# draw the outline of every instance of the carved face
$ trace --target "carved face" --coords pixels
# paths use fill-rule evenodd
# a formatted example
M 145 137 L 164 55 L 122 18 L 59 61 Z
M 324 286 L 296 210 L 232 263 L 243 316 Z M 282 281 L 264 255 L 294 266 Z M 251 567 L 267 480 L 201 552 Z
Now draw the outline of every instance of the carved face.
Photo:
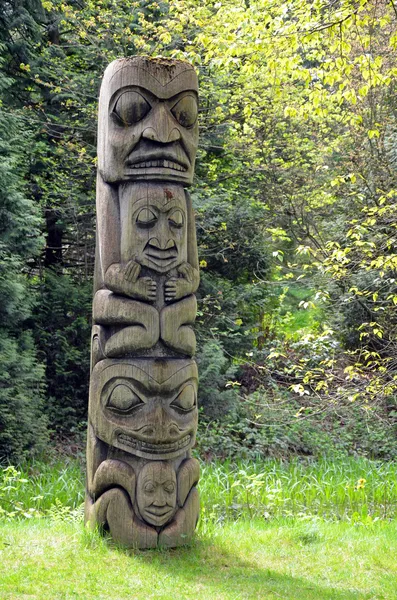
M 176 509 L 177 486 L 176 475 L 174 470 L 169 463 L 156 461 L 146 464 L 139 473 L 137 481 L 137 494 L 136 498 L 139 511 L 143 519 L 154 526 L 162 526 L 171 519 Z
M 125 184 L 120 187 L 121 241 L 121 258 L 124 263 L 132 259 L 143 265 L 161 273 L 165 273 L 187 261 L 187 220 L 185 195 L 182 187 L 173 185 L 167 186 L 152 184 L 147 185 Z
M 96 435 L 103 441 L 115 447 L 140 457 L 159 460 L 175 458 L 186 453 L 194 444 L 197 425 L 197 367 L 194 361 L 162 359 L 142 359 L 119 361 L 115 364 L 112 360 L 106 359 L 98 363 L 94 368 L 91 379 L 89 413 Z
M 184 62 L 165 59 L 150 59 L 146 57 L 134 57 L 115 61 L 107 68 L 104 76 L 99 103 L 98 156 L 98 167 L 105 181 L 110 182 L 133 180 L 158 180 L 177 181 L 188 185 L 192 182 L 198 138 L 198 122 L 197 76 L 192 66 Z

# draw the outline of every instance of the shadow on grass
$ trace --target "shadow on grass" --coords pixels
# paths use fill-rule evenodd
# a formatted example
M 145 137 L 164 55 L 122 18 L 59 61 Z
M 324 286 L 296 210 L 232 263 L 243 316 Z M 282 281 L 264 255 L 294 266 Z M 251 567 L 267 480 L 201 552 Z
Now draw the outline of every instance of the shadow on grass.
M 176 549 L 138 552 L 139 560 L 149 565 L 159 575 L 163 571 L 165 576 L 171 576 L 178 582 L 191 585 L 193 599 L 196 586 L 202 594 L 208 590 L 208 598 L 256 599 L 261 600 L 282 598 L 286 600 L 363 600 L 374 597 L 369 593 L 355 592 L 344 589 L 337 589 L 327 586 L 323 587 L 303 578 L 291 576 L 278 571 L 259 566 L 257 562 L 246 559 L 242 559 L 236 554 L 226 549 L 212 540 L 206 541 L 195 540 L 191 545 Z M 137 558 L 137 552 L 123 550 Z

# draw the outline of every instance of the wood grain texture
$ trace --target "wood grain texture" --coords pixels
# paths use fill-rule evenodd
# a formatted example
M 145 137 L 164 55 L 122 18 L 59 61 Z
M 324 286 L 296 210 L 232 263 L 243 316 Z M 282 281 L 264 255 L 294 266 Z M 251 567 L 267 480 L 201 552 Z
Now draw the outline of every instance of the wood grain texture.
M 185 186 L 192 184 L 198 135 L 197 76 L 190 64 L 180 61 L 135 57 L 111 62 L 104 75 L 99 101 L 97 203 L 97 241 L 94 286 L 87 464 L 86 520 L 93 528 L 97 525 L 109 530 L 114 540 L 129 547 L 151 548 L 157 545 L 171 547 L 187 543 L 192 537 L 199 513 L 199 499 L 196 487 L 199 477 L 199 464 L 190 455 L 197 431 L 197 368 L 193 358 L 197 344 L 193 329 L 197 308 L 195 293 L 199 284 L 199 267 L 193 206 Z
M 134 57 L 113 61 L 105 71 L 100 93 L 98 123 L 98 169 L 104 180 L 109 183 L 131 180 L 147 180 L 174 181 L 187 185 L 192 183 L 198 138 L 197 103 L 197 76 L 192 66 L 185 62 L 166 59 L 150 59 L 146 57 Z

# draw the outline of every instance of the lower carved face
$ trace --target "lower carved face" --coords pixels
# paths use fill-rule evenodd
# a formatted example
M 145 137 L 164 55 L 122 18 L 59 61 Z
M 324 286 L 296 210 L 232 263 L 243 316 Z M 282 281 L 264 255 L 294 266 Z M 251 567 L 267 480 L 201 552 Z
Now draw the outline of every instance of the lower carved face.
M 123 262 L 127 262 L 132 259 L 144 266 L 151 268 L 157 272 L 164 273 L 178 266 L 187 260 L 187 225 L 186 204 L 184 191 L 181 186 L 164 186 L 156 184 L 147 185 L 131 184 L 124 184 L 120 188 L 121 232 L 121 257 Z
M 152 459 L 173 459 L 183 454 L 194 445 L 197 425 L 197 368 L 194 361 L 165 359 L 132 359 L 123 361 L 104 360 L 97 364 L 93 371 L 91 381 L 89 415 L 96 434 L 101 440 L 115 447 L 140 457 Z
M 168 463 L 162 462 L 152 462 L 145 465 L 140 472 L 137 481 L 137 505 L 142 518 L 150 524 L 161 527 L 171 519 L 175 511 L 176 507 L 177 485 L 175 471 Z

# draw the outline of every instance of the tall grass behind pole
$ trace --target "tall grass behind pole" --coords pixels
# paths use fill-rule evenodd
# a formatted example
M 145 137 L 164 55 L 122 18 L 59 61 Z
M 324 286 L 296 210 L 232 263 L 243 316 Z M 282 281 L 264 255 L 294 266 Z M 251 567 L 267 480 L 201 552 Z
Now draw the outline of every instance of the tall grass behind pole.
M 354 522 L 368 522 L 381 519 L 394 519 L 397 515 L 397 465 L 390 462 L 376 462 L 361 458 L 346 458 L 333 461 L 329 459 L 314 461 L 296 459 L 288 462 L 273 459 L 252 461 L 222 462 L 202 463 L 202 477 L 199 484 L 202 508 L 201 528 L 223 522 L 257 517 L 266 519 L 303 518 L 318 517 L 325 520 L 340 520 Z M 48 463 L 35 462 L 20 468 L 12 467 L 0 468 L 0 518 L 23 518 L 27 516 L 52 516 L 61 507 L 68 507 L 71 511 L 81 507 L 84 499 L 85 478 L 81 464 L 75 459 L 66 462 Z
M 275 518 L 317 516 L 327 520 L 391 519 L 397 517 L 397 465 L 349 457 L 343 460 L 333 461 L 326 459 L 314 462 L 295 460 L 288 462 L 277 460 L 232 463 L 228 461 L 224 463 L 215 463 L 204 465 L 200 487 L 202 501 L 207 515 L 211 514 L 219 520 L 256 516 L 268 519 Z

